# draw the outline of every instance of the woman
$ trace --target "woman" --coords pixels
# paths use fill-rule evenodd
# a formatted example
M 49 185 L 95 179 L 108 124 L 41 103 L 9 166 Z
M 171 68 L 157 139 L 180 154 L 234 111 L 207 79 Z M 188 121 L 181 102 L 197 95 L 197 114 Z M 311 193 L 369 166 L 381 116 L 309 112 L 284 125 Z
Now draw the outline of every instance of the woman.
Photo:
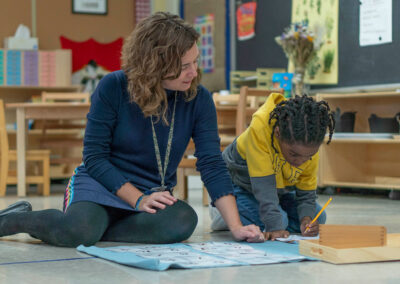
M 64 212 L 52 209 L 32 212 L 27 202 L 16 204 L 0 213 L 0 236 L 24 232 L 49 244 L 60 246 L 75 247 L 81 244 L 88 246 L 100 241 L 111 241 L 153 243 L 170 243 L 183 241 L 192 234 L 197 223 L 197 215 L 189 205 L 174 198 L 171 193 L 176 183 L 176 170 L 188 143 L 192 137 L 196 147 L 197 167 L 214 204 L 219 210 L 236 240 L 255 242 L 263 241 L 263 236 L 258 227 L 254 225 L 243 226 L 239 218 L 230 178 L 220 152 L 215 108 L 210 93 L 199 84 L 200 77 L 197 63 L 199 54 L 196 42 L 199 36 L 193 28 L 177 16 L 160 12 L 143 20 L 126 40 L 122 52 L 123 70 L 111 73 L 103 78 L 93 94 L 84 139 L 83 164 L 77 168 L 65 192 Z

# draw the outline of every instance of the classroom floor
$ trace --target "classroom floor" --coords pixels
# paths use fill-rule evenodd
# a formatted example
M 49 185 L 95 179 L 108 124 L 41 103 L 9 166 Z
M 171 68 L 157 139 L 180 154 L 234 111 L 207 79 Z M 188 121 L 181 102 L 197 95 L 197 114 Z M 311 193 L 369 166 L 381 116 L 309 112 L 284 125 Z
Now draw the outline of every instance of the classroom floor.
M 70 248 L 59 248 L 46 245 L 24 234 L 19 234 L 12 236 L 0 238 L 0 283 L 119 283 L 161 283 L 165 284 L 172 283 L 268 283 L 396 283 L 400 283 L 400 262 L 337 265 L 316 261 L 253 266 L 248 266 L 208 269 L 175 269 L 159 272 L 137 269 L 117 264 L 100 259 L 86 258 L 88 256 Z M 333 201 L 326 210 L 328 215 L 328 224 L 348 224 L 385 225 L 389 233 L 400 233 L 400 200 L 391 200 L 382 195 L 341 194 L 335 195 Z M 210 221 L 208 213 L 208 208 L 201 205 L 201 189 L 192 187 L 189 191 L 189 202 L 195 209 L 199 216 L 199 223 L 193 235 L 189 240 L 191 242 L 232 240 L 229 232 L 211 233 L 209 227 Z M 26 199 L 32 203 L 34 210 L 52 208 L 61 208 L 63 184 L 52 185 L 52 191 L 58 192 L 49 197 L 41 197 L 31 194 Z M 19 199 L 11 192 L 4 198 L 0 198 L 0 208 L 4 208 Z M 320 195 L 319 202 L 323 204 L 329 197 L 325 195 Z M 100 243 L 101 246 L 122 245 L 121 243 Z

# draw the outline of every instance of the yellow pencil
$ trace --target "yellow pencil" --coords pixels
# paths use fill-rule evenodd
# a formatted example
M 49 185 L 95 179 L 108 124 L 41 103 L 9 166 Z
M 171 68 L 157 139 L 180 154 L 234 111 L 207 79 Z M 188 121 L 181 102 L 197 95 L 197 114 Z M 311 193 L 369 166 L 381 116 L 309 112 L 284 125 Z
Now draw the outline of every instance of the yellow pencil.
M 311 224 L 312 224 L 317 220 L 320 215 L 326 208 L 332 200 L 332 198 L 331 196 L 328 200 L 318 213 L 311 222 L 311 223 L 307 225 L 305 232 L 306 234 L 309 229 Z

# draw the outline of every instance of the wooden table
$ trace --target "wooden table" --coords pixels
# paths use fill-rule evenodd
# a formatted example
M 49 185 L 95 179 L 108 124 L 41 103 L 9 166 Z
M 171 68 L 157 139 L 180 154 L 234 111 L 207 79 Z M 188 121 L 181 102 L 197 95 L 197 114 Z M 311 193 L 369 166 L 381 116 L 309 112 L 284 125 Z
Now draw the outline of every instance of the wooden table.
M 16 137 L 17 163 L 17 194 L 20 198 L 26 196 L 26 160 L 25 156 L 27 135 L 27 125 L 26 121 L 29 119 L 85 119 L 90 107 L 90 103 L 62 102 L 64 103 L 10 103 L 6 104 L 6 108 L 12 109 L 16 109 L 17 131 Z

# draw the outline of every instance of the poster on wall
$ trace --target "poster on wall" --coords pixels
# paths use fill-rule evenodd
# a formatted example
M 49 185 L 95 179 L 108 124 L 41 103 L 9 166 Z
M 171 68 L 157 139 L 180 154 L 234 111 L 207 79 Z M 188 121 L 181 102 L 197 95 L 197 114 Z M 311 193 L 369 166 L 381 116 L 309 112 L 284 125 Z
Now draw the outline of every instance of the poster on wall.
M 149 0 L 136 0 L 135 3 L 135 16 L 136 23 L 140 22 L 143 19 L 151 15 L 151 1 Z
M 392 43 L 392 0 L 361 0 L 360 3 L 360 16 L 359 20 L 360 38 L 359 37 L 360 46 L 376 45 L 388 43 Z
M 194 27 L 200 35 L 198 42 L 198 46 L 200 55 L 199 67 L 203 73 L 213 73 L 215 66 L 215 61 L 214 57 L 215 51 L 213 36 L 214 28 L 214 14 L 208 14 L 201 16 L 195 17 Z
M 255 35 L 255 29 L 256 13 L 257 3 L 255 2 L 246 2 L 248 3 L 241 4 L 237 9 L 236 13 L 237 31 L 238 40 L 242 40 L 241 41 L 250 39 L 254 37 Z
M 339 0 L 292 0 L 292 23 L 302 22 L 306 24 L 317 33 L 322 33 L 324 43 L 318 52 L 316 57 L 311 61 L 306 70 L 306 77 L 305 81 L 310 84 L 338 84 L 338 23 L 339 19 L 338 15 L 339 9 Z M 292 64 L 289 64 L 289 71 L 293 72 L 294 69 Z

